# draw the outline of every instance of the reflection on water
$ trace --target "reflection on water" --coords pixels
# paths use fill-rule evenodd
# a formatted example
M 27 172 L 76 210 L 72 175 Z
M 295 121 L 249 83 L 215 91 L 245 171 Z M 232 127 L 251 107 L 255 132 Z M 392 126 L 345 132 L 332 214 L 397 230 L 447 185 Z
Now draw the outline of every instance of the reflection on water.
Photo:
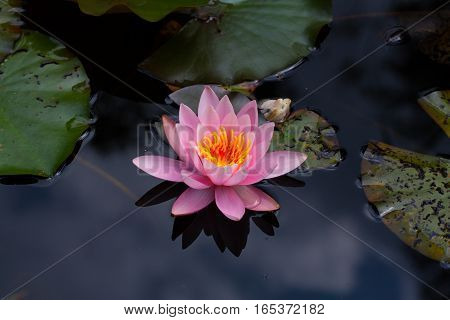
M 176 240 L 180 236 L 182 236 L 182 248 L 185 249 L 192 245 L 203 231 L 206 236 L 213 238 L 220 251 L 223 252 L 227 249 L 236 256 L 239 257 L 246 246 L 248 237 L 250 230 L 250 219 L 263 232 L 269 236 L 275 236 L 275 228 L 279 228 L 279 223 L 275 214 L 273 213 L 258 214 L 247 211 L 243 218 L 237 222 L 231 221 L 222 214 L 214 203 L 196 214 L 182 217 L 175 217 L 173 225 L 172 240 Z
M 146 207 L 87 247 L 26 287 L 20 296 L 29 299 L 194 299 L 198 298 L 295 299 L 390 299 L 443 298 L 439 294 L 319 215 L 317 210 L 432 287 L 450 296 L 450 272 L 405 245 L 381 224 L 367 217 L 365 195 L 354 183 L 360 173 L 360 148 L 371 140 L 378 140 L 403 148 L 427 154 L 449 154 L 450 143 L 441 130 L 417 105 L 417 93 L 435 87 L 449 87 L 448 66 L 435 63 L 420 52 L 412 41 L 396 46 L 387 46 L 365 61 L 311 95 L 297 106 L 318 109 L 327 119 L 339 125 L 338 139 L 347 152 L 347 158 L 335 171 L 316 171 L 299 184 L 291 182 L 289 190 L 311 208 L 276 186 L 264 185 L 282 206 L 276 217 L 281 227 L 273 237 L 269 236 L 277 227 L 273 216 L 247 216 L 245 221 L 235 226 L 219 223 L 221 216 L 205 213 L 176 221 L 169 214 L 173 200 L 167 199 Z M 85 63 L 94 88 L 111 93 L 100 97 L 95 107 L 99 117 L 94 138 L 80 152 L 81 158 L 104 171 L 95 170 L 76 158 L 56 182 L 45 188 L 0 185 L 0 257 L 0 296 L 7 293 L 82 243 L 136 208 L 132 195 L 142 195 L 162 181 L 139 174 L 130 160 L 144 152 L 145 125 L 167 110 L 148 103 L 91 64 Z M 282 82 L 267 82 L 255 92 L 258 98 L 289 97 L 294 101 L 299 100 L 384 42 L 386 30 L 402 25 L 397 16 L 386 12 L 429 10 L 443 1 L 361 1 L 335 0 L 334 15 L 351 17 L 334 21 L 330 33 L 318 51 Z M 154 30 L 148 23 L 129 15 L 109 15 L 98 18 L 75 13 L 72 2 L 43 0 L 29 2 L 29 11 L 34 19 L 161 104 L 169 92 L 164 86 L 139 74 L 134 67 L 149 53 Z M 170 239 L 171 232 L 181 238 L 182 245 L 191 244 L 186 251 Z M 375 12 L 382 13 L 361 18 L 356 16 Z M 217 248 L 229 248 L 222 254 Z
M 199 212 L 191 215 L 176 217 L 174 219 L 172 235 L 172 241 L 182 235 L 182 248 L 186 250 L 198 237 L 202 231 L 208 236 L 212 236 L 220 251 L 223 252 L 228 248 L 235 256 L 240 256 L 247 243 L 247 238 L 250 231 L 249 226 L 250 218 L 261 231 L 270 236 L 275 234 L 274 228 L 278 228 L 279 224 L 275 214 L 271 212 L 261 213 L 248 210 L 242 219 L 237 222 L 230 220 L 223 215 L 214 203 Z M 140 207 L 149 207 L 163 203 L 178 197 L 181 193 L 187 189 L 187 186 L 183 183 L 165 181 L 155 186 L 141 197 L 135 204 Z M 276 178 L 264 181 L 261 185 L 275 185 L 289 187 L 303 187 L 305 183 L 288 177 L 278 177 Z
M 164 181 L 153 188 L 141 197 L 136 203 L 137 206 L 142 207 L 146 207 L 156 205 L 170 200 L 179 196 L 184 191 L 188 188 L 184 183 Z

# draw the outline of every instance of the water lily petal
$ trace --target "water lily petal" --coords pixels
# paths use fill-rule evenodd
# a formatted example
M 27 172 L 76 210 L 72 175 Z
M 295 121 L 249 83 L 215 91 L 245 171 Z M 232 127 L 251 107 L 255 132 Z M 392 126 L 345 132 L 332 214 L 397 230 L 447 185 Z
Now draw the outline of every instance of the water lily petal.
M 205 173 L 215 185 L 223 185 L 225 181 L 226 181 L 231 178 L 236 169 L 236 166 L 227 166 L 219 167 L 210 161 L 206 159 L 203 159 L 202 161 Z
M 274 170 L 277 164 L 272 162 L 270 158 L 263 157 L 260 161 L 255 163 L 252 158 L 251 154 L 248 161 L 247 167 L 241 169 L 246 171 L 247 175 L 244 180 L 240 181 L 239 185 L 249 185 L 257 183 L 261 181 L 271 174 Z
M 237 117 L 234 112 L 228 114 L 222 119 L 221 120 L 221 126 L 225 128 L 227 130 L 234 130 L 236 133 L 239 129 L 239 126 Z
M 165 157 L 159 156 L 147 155 L 149 156 L 143 156 L 133 159 L 133 163 L 140 169 L 153 176 L 161 179 L 170 181 L 179 182 L 183 181 L 181 170 L 185 167 L 182 161 L 177 160 Z
M 210 86 L 205 86 L 200 99 L 198 111 L 199 117 L 201 116 L 199 115 L 205 113 L 205 108 L 210 106 L 214 108 L 218 105 L 219 101 L 218 97 L 217 96 Z
M 181 145 L 178 136 L 176 128 L 176 123 L 170 118 L 166 115 L 162 115 L 162 122 L 165 135 L 170 145 L 176 153 L 177 154 L 179 158 L 183 160 L 185 158 L 184 149 Z
M 235 114 L 233 106 L 229 99 L 227 95 L 225 95 L 219 102 L 216 108 L 216 110 L 221 120 L 225 118 L 227 115 L 232 114 L 236 115 Z
M 234 186 L 233 188 L 239 196 L 243 202 L 245 207 L 249 209 L 251 209 L 260 205 L 261 201 L 260 194 L 259 190 L 254 187 L 248 186 Z
M 197 144 L 207 135 L 211 134 L 212 131 L 211 128 L 208 127 L 203 125 L 204 124 L 199 124 L 197 128 L 195 142 L 196 140 L 196 144 Z
M 254 164 L 261 159 L 267 152 L 270 146 L 273 135 L 274 129 L 275 124 L 273 122 L 269 122 L 262 125 L 254 131 L 255 133 L 255 141 L 251 152 L 253 161 Z
M 250 124 L 253 128 L 258 126 L 258 115 L 257 104 L 255 100 L 253 100 L 248 103 L 242 107 L 242 108 L 237 115 L 238 119 L 247 114 L 250 118 Z
M 271 152 L 266 154 L 264 158 L 268 161 L 273 165 L 275 165 L 274 170 L 265 178 L 268 179 L 283 175 L 297 168 L 306 160 L 307 156 L 306 154 L 300 152 L 288 151 L 277 151 Z
M 249 115 L 248 114 L 244 114 L 238 118 L 239 127 L 240 131 L 245 131 L 243 132 L 250 131 L 253 129 L 251 125 L 251 120 Z
M 215 189 L 215 200 L 218 207 L 223 214 L 230 219 L 235 221 L 239 221 L 244 216 L 245 212 L 245 207 L 243 202 L 235 190 L 231 187 L 217 186 Z
M 222 184 L 226 186 L 230 186 L 239 185 L 247 176 L 247 171 L 243 168 L 241 168 L 234 173 L 233 173 L 231 177 Z
M 198 173 L 187 170 L 183 170 L 182 169 L 181 174 L 183 178 L 183 182 L 193 189 L 206 189 L 212 186 L 213 185 L 210 179 L 207 177 L 203 175 L 198 174 Z
M 196 170 L 198 174 L 205 175 L 205 172 L 203 163 L 198 153 L 198 150 L 196 146 L 192 143 L 192 145 L 189 149 L 189 154 L 190 160 Z
M 220 120 L 219 116 L 213 106 L 209 105 L 208 105 L 201 109 L 200 111 L 199 109 L 199 114 L 198 116 L 201 124 L 213 130 L 213 131 L 218 129 L 220 125 Z
M 192 158 L 192 153 L 195 148 L 194 131 L 190 127 L 181 125 L 180 123 L 175 125 L 177 135 L 180 142 L 180 148 L 184 158 L 180 158 L 185 162 L 186 167 L 190 168 L 194 166 Z
M 267 165 L 263 165 L 265 166 L 261 166 L 258 170 L 253 169 L 247 173 L 247 175 L 244 180 L 239 183 L 239 185 L 251 185 L 259 182 L 265 179 L 273 172 L 274 168 L 275 167 L 268 167 Z
M 271 197 L 261 190 L 257 188 L 252 186 L 248 186 L 248 188 L 251 188 L 253 192 L 257 193 L 260 199 L 260 203 L 256 206 L 252 208 L 251 209 L 251 210 L 256 211 L 274 211 L 279 209 L 280 207 L 277 201 L 276 201 Z
M 200 122 L 197 116 L 193 110 L 187 106 L 181 103 L 180 106 L 179 117 L 179 121 L 182 126 L 186 126 L 190 128 L 195 131 L 196 131 L 197 127 Z
M 191 145 L 191 143 L 196 141 L 195 138 L 194 130 L 189 127 L 185 126 L 181 124 L 176 124 L 175 126 L 179 140 L 181 145 L 184 149 L 185 151 L 188 150 Z
M 198 211 L 204 208 L 210 204 L 214 199 L 214 188 L 200 190 L 189 188 L 181 194 L 178 198 L 173 205 L 172 210 L 172 214 L 176 216 L 187 215 Z

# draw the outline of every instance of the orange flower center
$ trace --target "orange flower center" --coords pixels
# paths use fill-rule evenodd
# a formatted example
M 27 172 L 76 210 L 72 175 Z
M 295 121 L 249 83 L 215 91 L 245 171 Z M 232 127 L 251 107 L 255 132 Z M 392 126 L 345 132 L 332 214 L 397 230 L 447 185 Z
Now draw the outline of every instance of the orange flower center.
M 199 152 L 201 157 L 210 161 L 217 166 L 221 167 L 235 164 L 240 165 L 246 160 L 251 148 L 251 142 L 248 138 L 245 139 L 244 133 L 235 134 L 233 130 L 227 132 L 222 126 L 219 130 L 204 136 L 201 140 L 198 145 Z

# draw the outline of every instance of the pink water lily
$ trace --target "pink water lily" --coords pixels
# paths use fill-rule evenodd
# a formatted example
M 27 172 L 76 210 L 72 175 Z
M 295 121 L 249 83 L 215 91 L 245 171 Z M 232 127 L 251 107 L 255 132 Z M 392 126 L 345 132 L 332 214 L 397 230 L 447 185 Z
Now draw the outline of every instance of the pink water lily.
M 258 114 L 256 101 L 250 101 L 236 114 L 228 96 L 224 96 L 220 101 L 211 88 L 206 86 L 201 96 L 197 116 L 192 109 L 183 104 L 180 105 L 179 124 L 175 122 L 167 116 L 163 116 L 163 128 L 168 141 L 180 160 L 159 156 L 149 155 L 136 158 L 132 161 L 137 167 L 149 174 L 161 179 L 177 182 L 183 182 L 190 187 L 181 194 L 172 206 L 172 214 L 178 216 L 191 214 L 204 208 L 214 201 L 222 213 L 231 220 L 239 221 L 245 213 L 246 208 L 255 211 L 271 211 L 279 209 L 279 204 L 271 197 L 251 184 L 286 174 L 301 165 L 306 159 L 306 155 L 300 152 L 286 151 L 268 152 L 274 129 L 274 123 L 268 122 L 258 127 Z

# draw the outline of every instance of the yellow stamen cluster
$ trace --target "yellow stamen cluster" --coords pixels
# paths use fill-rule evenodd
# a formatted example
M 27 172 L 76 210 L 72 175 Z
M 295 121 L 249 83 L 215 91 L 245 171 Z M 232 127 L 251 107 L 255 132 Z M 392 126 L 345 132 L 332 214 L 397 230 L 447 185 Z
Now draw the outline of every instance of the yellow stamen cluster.
M 213 132 L 203 137 L 198 145 L 200 156 L 212 162 L 217 166 L 221 167 L 235 164 L 240 165 L 246 160 L 251 148 L 251 142 L 249 139 L 245 139 L 244 133 L 235 134 L 233 130 L 227 131 L 222 127 L 217 131 Z

